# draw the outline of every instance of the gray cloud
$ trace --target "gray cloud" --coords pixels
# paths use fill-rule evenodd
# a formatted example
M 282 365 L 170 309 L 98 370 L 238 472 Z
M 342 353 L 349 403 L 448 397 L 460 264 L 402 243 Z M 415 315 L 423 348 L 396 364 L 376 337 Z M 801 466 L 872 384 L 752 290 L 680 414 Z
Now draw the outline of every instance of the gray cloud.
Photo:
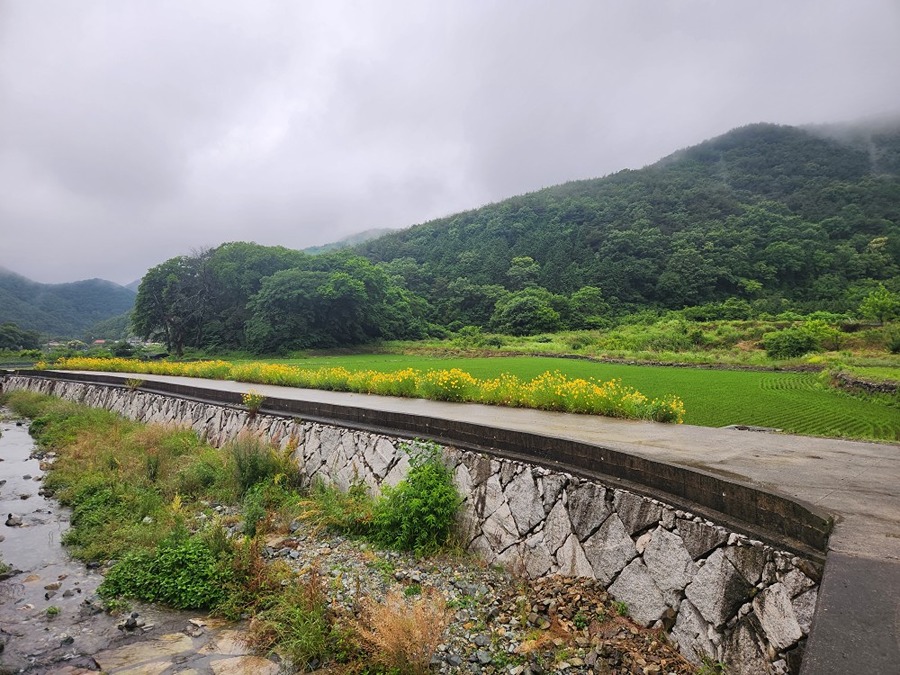
M 643 166 L 675 150 L 749 122 L 821 123 L 900 111 L 900 7 L 895 0 L 748 0 L 727 3 L 708 0 L 592 0 L 429 3 L 407 0 L 372 2 L 197 1 L 33 0 L 0 4 L 0 264 L 37 280 L 57 282 L 99 276 L 126 283 L 170 256 L 236 239 L 296 247 L 321 244 L 370 227 L 401 227 L 556 183 Z

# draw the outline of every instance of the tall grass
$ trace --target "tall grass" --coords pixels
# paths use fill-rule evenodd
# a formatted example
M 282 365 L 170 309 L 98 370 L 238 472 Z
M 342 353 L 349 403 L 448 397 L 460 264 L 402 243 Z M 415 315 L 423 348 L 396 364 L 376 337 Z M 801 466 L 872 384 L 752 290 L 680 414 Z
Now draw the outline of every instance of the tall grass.
M 384 601 L 378 603 L 367 598 L 362 604 L 362 609 L 356 627 L 357 632 L 368 649 L 372 662 L 385 668 L 387 672 L 420 675 L 430 672 L 430 660 L 440 642 L 444 631 L 450 620 L 443 597 L 434 590 L 412 601 L 396 593 L 388 594 Z

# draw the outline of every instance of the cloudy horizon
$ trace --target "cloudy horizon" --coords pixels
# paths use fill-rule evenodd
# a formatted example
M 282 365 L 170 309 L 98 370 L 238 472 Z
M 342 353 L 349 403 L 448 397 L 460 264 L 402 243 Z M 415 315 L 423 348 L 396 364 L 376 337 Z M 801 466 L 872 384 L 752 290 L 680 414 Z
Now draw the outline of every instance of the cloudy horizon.
M 900 113 L 900 4 L 893 0 L 771 0 L 718 3 L 711 0 L 566 0 L 559 2 L 428 3 L 400 0 L 389 3 L 202 0 L 195 1 L 34 0 L 0 2 L 0 265 L 36 281 L 54 283 L 97 277 L 127 284 L 167 258 L 236 239 L 297 248 L 326 244 L 368 229 L 404 227 L 552 185 L 645 166 L 674 151 L 757 121 L 796 125 L 833 123 Z

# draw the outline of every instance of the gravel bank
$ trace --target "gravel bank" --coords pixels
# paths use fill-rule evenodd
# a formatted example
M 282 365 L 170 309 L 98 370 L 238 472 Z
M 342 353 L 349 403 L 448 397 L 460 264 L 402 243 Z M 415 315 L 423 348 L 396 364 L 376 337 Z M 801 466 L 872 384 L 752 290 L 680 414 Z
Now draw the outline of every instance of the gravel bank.
M 505 673 L 516 675 L 547 673 L 633 673 L 651 675 L 680 675 L 697 672 L 697 668 L 685 660 L 660 632 L 644 629 L 619 614 L 623 607 L 616 605 L 600 584 L 588 579 L 555 576 L 531 581 L 519 578 L 502 569 L 487 567 L 471 556 L 442 556 L 420 560 L 409 554 L 380 550 L 361 540 L 312 529 L 305 523 L 294 521 L 289 535 L 269 535 L 264 553 L 268 559 L 286 559 L 301 575 L 318 574 L 326 579 L 327 592 L 333 608 L 348 619 L 358 613 L 363 597 L 382 599 L 391 591 L 412 599 L 435 590 L 444 598 L 451 617 L 432 662 L 433 671 L 445 673 Z

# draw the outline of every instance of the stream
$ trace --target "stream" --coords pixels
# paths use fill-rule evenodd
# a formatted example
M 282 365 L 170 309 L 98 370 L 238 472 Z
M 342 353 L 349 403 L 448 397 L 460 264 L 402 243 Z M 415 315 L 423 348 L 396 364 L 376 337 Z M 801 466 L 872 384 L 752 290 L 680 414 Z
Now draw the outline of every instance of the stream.
M 133 605 L 141 624 L 132 631 L 120 627 L 127 616 L 112 616 L 103 611 L 95 592 L 103 575 L 68 556 L 60 541 L 69 523 L 69 511 L 53 499 L 39 495 L 43 473 L 40 460 L 32 456 L 36 447 L 28 432 L 27 421 L 12 419 L 8 410 L 0 408 L 0 523 L 0 558 L 11 570 L 0 576 L 0 675 L 19 672 L 73 674 L 102 670 L 111 673 L 151 673 L 174 672 L 189 668 L 198 673 L 271 673 L 278 669 L 271 662 L 249 655 L 234 627 L 204 616 L 146 605 Z

